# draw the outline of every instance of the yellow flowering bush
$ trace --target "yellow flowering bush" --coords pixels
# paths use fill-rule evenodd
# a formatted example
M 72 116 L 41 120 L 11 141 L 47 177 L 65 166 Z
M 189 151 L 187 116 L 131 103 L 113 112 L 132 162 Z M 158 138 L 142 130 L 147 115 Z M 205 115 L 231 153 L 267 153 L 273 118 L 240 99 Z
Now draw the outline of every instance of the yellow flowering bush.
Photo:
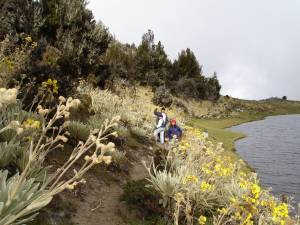
M 274 207 L 274 208 L 272 212 L 272 218 L 275 223 L 280 223 L 278 224 L 282 225 L 286 224 L 286 219 L 287 219 L 289 215 L 288 206 L 286 203 L 280 203 L 278 204 Z
M 54 94 L 58 94 L 58 88 L 59 90 L 58 81 L 54 79 L 50 79 L 50 78 L 46 81 L 42 82 L 42 88 L 43 88 L 48 91 Z
M 203 181 L 200 186 L 202 192 L 213 191 L 214 189 L 214 185 L 212 185 L 204 181 Z
M 189 175 L 185 177 L 184 178 L 182 182 L 182 184 L 187 185 L 185 184 L 197 183 L 198 181 L 198 177 L 194 175 Z
M 25 129 L 29 129 L 30 128 L 35 129 L 39 129 L 41 126 L 41 122 L 36 120 L 34 120 L 30 118 L 28 119 L 27 120 L 22 123 L 24 124 L 22 124 Z
M 7 84 L 11 82 L 19 75 L 18 72 L 22 69 L 26 68 L 26 67 L 30 62 L 30 55 L 33 50 L 37 47 L 37 43 L 33 41 L 30 36 L 23 35 L 19 43 L 15 43 L 14 37 L 8 36 L 0 42 L 0 87 L 7 87 Z
M 209 140 L 207 133 L 201 131 L 193 128 L 185 126 L 186 137 L 179 143 L 174 141 L 169 144 L 168 151 L 168 155 L 165 162 L 167 166 L 161 171 L 152 170 L 148 169 L 150 176 L 149 181 L 156 190 L 160 192 L 162 196 L 168 196 L 169 207 L 173 207 L 173 212 L 174 224 L 206 224 L 208 221 L 206 215 L 210 217 L 213 224 L 218 225 L 231 224 L 236 225 L 241 224 L 246 225 L 257 224 L 286 225 L 289 220 L 289 205 L 280 202 L 276 199 L 266 190 L 262 189 L 255 173 L 242 171 L 242 162 L 239 161 L 235 162 L 224 154 L 224 150 L 221 143 L 216 145 Z M 173 185 L 172 192 L 166 193 L 167 188 L 160 187 L 170 187 L 170 180 L 173 180 Z

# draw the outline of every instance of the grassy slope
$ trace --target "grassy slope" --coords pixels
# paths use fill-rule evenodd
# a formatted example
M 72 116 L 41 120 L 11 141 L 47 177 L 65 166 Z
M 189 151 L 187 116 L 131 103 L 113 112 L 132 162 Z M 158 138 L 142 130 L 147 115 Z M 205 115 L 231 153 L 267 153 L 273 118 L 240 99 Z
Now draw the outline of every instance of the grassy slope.
M 266 111 L 268 112 L 249 110 L 241 113 L 237 116 L 225 118 L 217 119 L 198 119 L 194 117 L 187 121 L 186 120 L 189 116 L 186 114 L 179 113 L 176 107 L 168 109 L 168 114 L 170 118 L 174 117 L 178 119 L 180 123 L 186 121 L 190 125 L 198 128 L 202 130 L 207 131 L 214 142 L 223 142 L 224 146 L 226 150 L 225 154 L 230 157 L 234 160 L 239 160 L 240 156 L 234 151 L 234 141 L 240 138 L 246 137 L 245 135 L 240 133 L 230 131 L 227 128 L 243 123 L 262 119 L 267 116 L 273 115 L 286 114 L 293 114 L 300 113 L 300 102 L 295 104 L 288 102 L 283 102 L 277 103 L 263 103 L 273 110 Z M 145 101 L 144 101 L 148 108 L 156 108 L 151 101 L 151 94 L 145 94 L 149 91 L 142 89 L 140 95 Z M 124 218 L 124 221 L 129 225 L 143 225 L 154 224 L 153 221 L 143 221 Z M 205 112 L 208 111 L 203 103 L 201 110 Z M 253 100 L 250 104 L 257 105 L 255 104 L 259 104 Z M 250 167 L 245 166 L 245 170 L 248 171 Z M 188 108 L 190 106 L 187 104 Z M 249 104 L 249 101 L 246 102 Z
M 234 150 L 234 141 L 235 141 L 241 138 L 245 137 L 245 135 L 241 133 L 231 131 L 225 128 L 233 127 L 232 126 L 240 124 L 247 122 L 263 119 L 265 115 L 261 114 L 252 114 L 245 112 L 238 115 L 240 116 L 230 118 L 214 119 L 202 119 L 192 118 L 189 123 L 193 126 L 197 127 L 209 133 L 210 137 L 212 137 L 213 140 L 218 142 L 222 142 L 225 148 L 226 149 L 230 150 Z
M 174 106 L 168 110 L 168 117 L 178 119 L 179 124 L 187 122 L 192 126 L 208 132 L 214 142 L 223 142 L 226 150 L 225 154 L 230 156 L 234 160 L 239 160 L 240 156 L 234 152 L 234 141 L 245 136 L 243 134 L 232 132 L 224 128 L 226 128 L 246 122 L 262 119 L 266 116 L 271 115 L 300 113 L 300 103 L 280 102 L 271 103 L 263 103 L 271 106 L 267 112 L 256 110 L 247 110 L 234 116 L 230 116 L 226 118 L 216 119 L 199 119 L 193 118 L 188 121 L 189 115 L 184 113 Z M 110 217 L 116 220 L 123 219 L 126 224 L 133 225 L 159 224 L 152 221 L 141 221 L 133 215 L 133 218 L 129 217 L 120 218 L 127 214 L 126 210 L 122 213 L 116 210 L 115 205 L 103 203 L 103 209 L 88 215 L 83 208 L 94 208 L 95 194 L 95 190 L 99 191 L 96 195 L 98 196 L 106 195 L 105 201 L 119 203 L 118 194 L 105 192 L 108 188 L 110 191 L 113 187 L 121 190 L 125 177 L 132 179 L 132 175 L 135 170 L 131 168 L 128 172 L 129 174 L 123 176 L 122 182 L 118 182 L 120 174 L 111 172 L 108 173 L 102 170 L 94 170 L 89 173 L 91 177 L 90 183 L 94 183 L 94 186 L 89 185 L 84 196 L 86 203 L 82 203 L 77 197 L 68 197 L 72 204 L 75 204 L 77 210 L 76 217 L 72 216 L 77 219 L 82 217 L 81 221 L 86 220 L 80 224 L 96 224 L 92 221 L 100 221 L 104 218 Z M 153 143 L 149 143 L 146 138 L 132 132 L 123 138 L 127 147 L 126 152 L 134 168 L 137 167 L 139 172 L 138 162 L 143 158 L 143 154 L 146 154 L 148 147 L 153 145 Z M 153 93 L 148 88 L 139 88 L 137 99 L 143 102 L 143 106 L 149 114 L 150 120 L 153 118 L 152 111 L 156 106 L 152 102 Z M 201 111 L 198 115 L 209 112 L 214 107 L 217 113 L 220 111 L 219 106 L 212 103 L 206 104 L 201 104 L 192 107 L 196 110 Z M 244 101 L 249 104 L 256 106 L 260 104 L 254 101 Z M 192 106 L 188 101 L 187 106 L 190 110 Z M 244 100 L 238 107 L 243 108 Z M 95 172 L 97 179 L 92 179 Z M 108 214 L 107 212 L 113 209 L 113 213 Z M 83 205 L 81 208 L 77 205 Z M 91 205 L 89 205 L 92 198 Z M 233 107 L 229 109 L 235 109 Z

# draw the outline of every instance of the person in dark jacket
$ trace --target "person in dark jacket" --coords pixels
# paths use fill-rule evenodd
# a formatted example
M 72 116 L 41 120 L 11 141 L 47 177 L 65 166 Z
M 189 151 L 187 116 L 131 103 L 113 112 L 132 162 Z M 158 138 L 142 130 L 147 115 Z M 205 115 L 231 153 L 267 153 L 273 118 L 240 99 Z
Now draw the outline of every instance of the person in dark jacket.
M 170 141 L 173 137 L 177 136 L 176 137 L 179 141 L 182 137 L 182 129 L 176 124 L 176 120 L 174 119 L 173 118 L 170 122 L 171 125 L 170 126 L 168 130 L 168 137 Z
M 158 122 L 160 117 L 162 116 L 164 121 L 164 126 L 165 128 L 168 122 L 168 118 L 165 111 L 165 110 L 164 106 L 162 109 L 161 107 L 161 112 L 159 112 L 157 108 L 154 110 L 154 115 L 155 115 L 157 119 L 156 123 Z

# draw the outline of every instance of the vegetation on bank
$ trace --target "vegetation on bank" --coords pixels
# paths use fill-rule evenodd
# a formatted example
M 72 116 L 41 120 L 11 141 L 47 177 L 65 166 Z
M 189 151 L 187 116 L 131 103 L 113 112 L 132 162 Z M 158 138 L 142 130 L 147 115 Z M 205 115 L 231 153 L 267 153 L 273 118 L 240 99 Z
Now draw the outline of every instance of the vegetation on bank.
M 175 224 L 239 224 L 245 222 L 245 224 L 295 224 L 287 214 L 289 206 L 272 197 L 266 190 L 262 190 L 254 174 L 250 173 L 245 178 L 241 169 L 245 165 L 241 162 L 233 159 L 229 149 L 224 149 L 220 143 L 210 141 L 204 129 L 199 129 L 194 122 L 192 126 L 184 126 L 185 137 L 181 143 L 169 143 L 167 150 L 158 148 L 153 154 L 155 156 L 152 166 L 147 165 L 149 173 L 148 185 L 138 185 L 138 189 L 134 186 L 128 190 L 138 190 L 137 196 L 127 195 L 126 201 L 131 204 L 145 204 L 142 208 L 150 213 L 149 218 L 159 214 L 166 218 L 159 223 L 170 221 Z M 138 88 L 134 98 L 129 95 L 130 89 L 115 86 L 119 95 L 106 90 L 100 90 L 83 81 L 77 89 L 77 95 L 81 100 L 65 99 L 60 96 L 58 108 L 71 111 L 63 111 L 56 109 L 60 118 L 60 111 L 65 122 L 61 121 L 54 130 L 60 131 L 51 139 L 51 133 L 42 130 L 50 124 L 55 124 L 55 115 L 51 117 L 51 109 L 38 106 L 35 110 L 28 112 L 18 107 L 18 111 L 30 116 L 14 119 L 17 114 L 12 111 L 3 114 L 3 132 L 9 129 L 12 134 L 10 143 L 5 139 L 1 140 L 4 145 L 18 146 L 15 141 L 25 144 L 23 151 L 18 148 L 10 152 L 12 161 L 4 160 L 10 164 L 1 168 L 8 169 L 18 184 L 18 175 L 13 173 L 20 172 L 26 178 L 24 182 L 32 176 L 37 180 L 32 183 L 41 187 L 46 195 L 51 189 L 51 180 L 56 180 L 57 176 L 47 169 L 49 165 L 43 161 L 48 153 L 59 147 L 65 142 L 76 143 L 82 143 L 91 141 L 92 135 L 101 130 L 102 125 L 108 126 L 104 118 L 111 118 L 120 114 L 119 125 L 115 132 L 111 129 L 111 137 L 106 141 L 114 141 L 121 149 L 110 151 L 109 156 L 96 153 L 97 157 L 85 150 L 80 151 L 74 150 L 75 154 L 81 152 L 79 159 L 93 164 L 83 164 L 83 169 L 76 169 L 75 177 L 60 183 L 59 191 L 66 189 L 73 190 L 81 181 L 81 175 L 95 163 L 115 164 L 121 168 L 127 157 L 126 153 L 122 153 L 122 142 L 130 139 L 126 138 L 133 132 L 140 137 L 145 137 L 144 142 L 151 133 L 152 116 L 150 111 L 155 107 L 151 101 L 153 93 L 149 89 Z M 200 127 L 203 121 L 207 122 L 206 127 L 213 126 L 221 122 L 218 129 L 235 121 L 242 121 L 233 107 L 230 113 L 223 108 L 224 100 L 218 101 L 210 110 L 215 108 L 223 118 L 212 120 L 204 120 L 194 118 L 195 111 L 186 112 L 177 105 L 172 105 L 168 110 L 168 116 L 177 118 L 182 124 L 190 121 L 199 121 Z M 46 170 L 51 176 L 44 181 L 39 181 L 35 174 L 36 166 L 28 166 L 34 171 L 25 173 L 17 166 L 20 159 L 20 151 L 30 153 L 24 165 L 36 163 L 40 166 L 38 170 L 47 177 Z M 17 90 L 13 89 L 1 89 L 2 96 L 1 105 L 2 109 L 9 110 L 20 100 L 16 100 Z M 54 140 L 59 139 L 58 145 L 48 144 L 52 147 L 45 150 L 39 148 L 37 156 L 34 151 L 32 159 L 30 149 L 39 146 L 38 140 L 47 145 L 48 141 Z M 50 194 L 50 200 L 39 204 L 32 212 L 37 211 L 46 206 L 52 198 Z M 44 95 L 53 94 L 53 84 Z M 100 145 L 101 152 L 107 152 L 105 145 Z M 30 129 L 31 133 L 22 135 L 25 129 Z M 242 118 L 246 116 L 245 112 L 239 112 Z M 12 182 L 4 176 L 3 182 Z M 82 117 L 83 109 L 87 110 L 83 119 Z M 91 150 L 98 146 L 91 143 Z M 41 98 L 52 102 L 53 98 Z M 33 203 L 29 200 L 23 207 Z M 40 101 L 41 105 L 51 103 Z M 71 108 L 79 109 L 79 114 Z M 31 148 L 26 148 L 29 141 Z M 6 148 L 2 148 L 3 155 L 5 152 Z M 70 157 L 78 158 L 71 153 Z M 40 131 L 43 138 L 39 139 Z M 214 133 L 212 128 L 208 133 Z M 114 145 L 106 142 L 107 146 Z M 46 182 L 39 185 L 37 182 Z M 147 187 L 153 190 L 142 189 Z M 12 216 L 17 220 L 18 216 Z M 41 85 L 42 91 L 45 86 Z M 49 192 L 55 194 L 59 192 Z
M 263 190 L 260 186 L 255 173 L 249 172 L 246 173 L 241 170 L 244 163 L 240 160 L 236 161 L 226 155 L 221 143 L 215 145 L 208 139 L 208 135 L 192 127 L 185 127 L 188 136 L 180 143 L 171 143 L 167 152 L 167 155 L 163 161 L 164 165 L 162 169 L 157 169 L 157 164 L 153 164 L 148 167 L 150 186 L 160 193 L 162 197 L 161 202 L 173 219 L 173 224 L 271 224 L 294 224 L 288 215 L 288 204 L 279 201 L 269 194 L 267 190 Z

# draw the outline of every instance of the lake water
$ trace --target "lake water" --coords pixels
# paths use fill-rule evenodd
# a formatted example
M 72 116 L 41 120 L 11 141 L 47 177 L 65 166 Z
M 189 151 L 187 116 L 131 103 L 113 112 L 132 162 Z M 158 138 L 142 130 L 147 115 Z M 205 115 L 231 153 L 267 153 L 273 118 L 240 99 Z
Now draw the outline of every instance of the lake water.
M 251 167 L 255 169 L 264 187 L 272 187 L 272 191 L 276 196 L 280 196 L 282 194 L 286 194 L 294 198 L 294 199 L 298 204 L 300 201 L 300 115 L 288 115 L 286 116 L 278 116 L 268 117 L 264 120 L 244 124 L 230 128 L 230 130 L 241 132 L 247 135 L 247 137 L 237 141 L 235 145 L 238 152 L 244 160 L 248 162 Z

